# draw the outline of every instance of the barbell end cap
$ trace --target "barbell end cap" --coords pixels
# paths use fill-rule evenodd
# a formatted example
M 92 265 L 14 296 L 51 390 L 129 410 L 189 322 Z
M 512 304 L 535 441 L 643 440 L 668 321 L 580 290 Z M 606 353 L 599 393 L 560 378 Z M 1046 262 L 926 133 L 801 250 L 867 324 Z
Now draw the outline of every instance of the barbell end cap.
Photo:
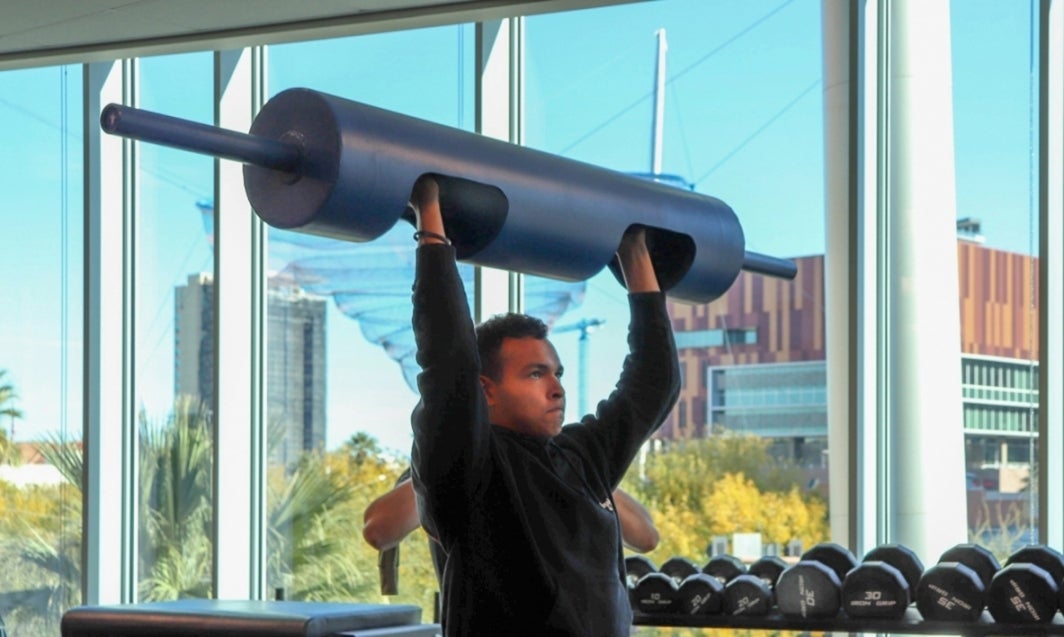
M 783 279 L 792 280 L 797 276 L 797 265 L 793 260 L 780 258 L 749 251 L 745 251 L 743 263 L 741 267 L 742 270 Z
M 117 130 L 121 114 L 120 108 L 117 104 L 111 103 L 105 106 L 101 111 L 100 118 L 100 127 L 107 133 L 112 134 Z

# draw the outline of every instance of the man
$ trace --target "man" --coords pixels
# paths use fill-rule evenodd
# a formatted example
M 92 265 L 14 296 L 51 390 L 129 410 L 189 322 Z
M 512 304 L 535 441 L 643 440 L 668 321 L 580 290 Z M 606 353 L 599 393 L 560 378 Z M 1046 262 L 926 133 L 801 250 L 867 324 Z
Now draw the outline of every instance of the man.
M 398 593 L 398 556 L 400 542 L 421 525 L 417 510 L 414 492 L 409 469 L 402 473 L 392 489 L 372 501 L 364 513 L 363 538 L 380 553 L 378 563 L 382 595 L 394 595 Z M 612 494 L 618 516 L 623 546 L 640 553 L 651 552 L 659 543 L 659 535 L 648 510 L 640 503 L 618 487 Z M 441 574 L 444 558 L 436 541 L 430 538 L 430 550 L 438 578 Z
M 644 441 L 659 426 L 675 402 L 679 388 L 677 357 L 664 301 L 641 227 L 626 233 L 616 254 L 631 298 L 630 351 L 614 393 L 580 423 L 561 427 L 566 397 L 560 381 L 563 369 L 541 321 L 513 313 L 484 322 L 475 333 L 439 205 L 438 187 L 430 177 L 417 183 L 411 200 L 416 212 L 419 242 L 413 298 L 413 325 L 418 349 L 420 401 L 413 411 L 412 477 L 423 527 L 443 547 L 443 626 L 447 636 L 504 634 L 511 635 L 606 637 L 628 635 L 631 622 L 616 506 L 611 495 Z

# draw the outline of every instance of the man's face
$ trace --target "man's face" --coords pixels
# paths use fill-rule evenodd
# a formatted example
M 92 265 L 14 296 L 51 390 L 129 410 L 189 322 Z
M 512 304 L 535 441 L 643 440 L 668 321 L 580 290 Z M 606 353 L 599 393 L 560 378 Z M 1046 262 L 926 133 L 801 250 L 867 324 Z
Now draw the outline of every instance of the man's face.
M 505 338 L 499 351 L 500 377 L 498 381 L 482 376 L 481 380 L 489 408 L 491 423 L 522 433 L 549 437 L 559 433 L 564 418 L 565 394 L 560 380 L 563 370 L 554 346 L 547 339 L 526 338 Z

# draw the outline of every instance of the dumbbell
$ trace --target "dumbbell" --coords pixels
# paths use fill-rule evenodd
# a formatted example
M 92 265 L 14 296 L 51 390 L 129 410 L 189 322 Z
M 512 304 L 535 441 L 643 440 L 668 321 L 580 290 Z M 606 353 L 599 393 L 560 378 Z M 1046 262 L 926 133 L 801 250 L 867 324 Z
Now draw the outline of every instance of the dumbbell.
M 744 563 L 738 558 L 733 555 L 722 554 L 711 557 L 706 564 L 702 567 L 701 572 L 715 578 L 723 584 L 726 584 L 736 577 L 745 573 L 747 569 Z
M 641 577 L 630 591 L 630 600 L 633 610 L 649 613 L 675 613 L 679 602 L 678 598 L 679 586 L 673 578 L 661 572 L 650 572 Z
M 975 544 L 966 543 L 953 546 L 941 555 L 938 563 L 925 571 L 916 588 L 916 603 L 921 616 L 926 620 L 957 621 L 975 621 L 981 616 L 986 600 L 986 591 L 994 575 L 1000 568 L 999 562 L 986 548 Z
M 664 562 L 658 571 L 648 572 L 638 579 L 631 591 L 630 597 L 633 609 L 649 613 L 710 614 L 719 612 L 721 607 L 721 594 L 724 586 L 715 578 L 700 572 L 699 567 L 691 560 L 681 557 L 674 557 Z M 645 568 L 646 563 L 636 563 L 635 568 Z
M 724 585 L 716 577 L 703 573 L 695 573 L 685 578 L 679 585 L 677 595 L 677 605 L 675 612 L 688 615 L 698 615 L 717 614 L 721 612 L 722 606 Z
M 855 618 L 873 618 L 900 619 L 912 601 L 915 591 L 923 572 L 923 566 L 918 557 L 913 551 L 899 544 L 886 544 L 872 549 L 864 556 L 862 563 L 847 573 L 843 581 L 841 595 L 843 611 L 849 616 Z
M 849 549 L 835 543 L 826 542 L 818 544 L 801 555 L 800 561 L 783 572 L 780 576 L 775 589 L 776 602 L 780 613 L 789 618 L 827 618 L 836 616 L 841 606 L 841 586 L 846 574 L 859 564 Z
M 756 561 L 747 571 L 733 578 L 724 585 L 723 610 L 728 615 L 747 615 L 760 616 L 768 614 L 774 604 L 773 590 L 780 575 L 788 568 L 788 564 L 777 556 L 765 556 Z
M 645 573 L 638 578 L 630 593 L 630 598 L 633 609 L 648 613 L 673 613 L 679 610 L 679 585 L 687 576 L 698 572 L 698 567 L 691 561 L 681 557 L 673 557 L 661 565 L 660 569 Z M 644 570 L 652 564 L 639 560 L 636 556 L 632 556 L 633 570 Z M 626 567 L 630 558 L 626 558 Z
M 685 578 L 678 584 L 672 577 L 660 572 L 652 572 L 643 576 L 630 591 L 630 599 L 633 610 L 654 614 L 661 613 L 696 615 L 717 614 L 721 611 L 723 585 L 713 577 L 697 572 Z
M 726 560 L 714 558 L 701 569 L 691 560 L 681 557 L 673 557 L 664 563 L 660 570 L 674 579 L 677 584 L 677 604 L 673 611 L 682 614 L 714 614 L 720 612 L 722 601 L 723 584 L 715 574 L 726 575 Z
M 992 578 L 986 594 L 986 605 L 995 621 L 1006 623 L 1046 623 L 1052 621 L 1059 605 L 1060 583 L 1064 576 L 1064 554 L 1043 545 L 1028 545 L 1010 555 L 1005 564 Z
M 760 558 L 748 568 L 748 573 L 757 577 L 773 588 L 774 588 L 782 572 L 788 568 L 789 564 L 779 556 L 773 555 L 767 555 Z
M 723 554 L 712 556 L 702 568 L 702 573 L 706 576 L 711 577 L 720 585 L 713 596 L 715 612 L 720 612 L 723 607 L 723 590 L 728 583 L 746 572 L 746 567 L 740 559 L 732 555 Z
M 626 572 L 626 581 L 629 589 L 634 588 L 635 584 L 644 576 L 650 573 L 659 571 L 654 562 L 644 555 L 631 555 L 626 557 L 624 561 Z
M 670 577 L 679 585 L 683 580 L 692 575 L 700 573 L 701 569 L 696 563 L 689 559 L 684 557 L 674 556 L 663 563 L 659 569 L 660 572 Z

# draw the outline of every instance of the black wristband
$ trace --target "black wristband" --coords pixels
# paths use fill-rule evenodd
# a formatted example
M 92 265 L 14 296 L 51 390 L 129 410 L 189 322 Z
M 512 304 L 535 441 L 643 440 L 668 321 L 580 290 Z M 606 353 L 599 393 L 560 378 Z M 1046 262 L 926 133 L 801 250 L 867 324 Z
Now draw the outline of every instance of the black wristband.
M 450 239 L 443 235 L 435 232 L 424 230 L 419 230 L 413 234 L 414 240 L 419 242 L 424 237 L 438 239 L 446 245 L 453 245 Z

